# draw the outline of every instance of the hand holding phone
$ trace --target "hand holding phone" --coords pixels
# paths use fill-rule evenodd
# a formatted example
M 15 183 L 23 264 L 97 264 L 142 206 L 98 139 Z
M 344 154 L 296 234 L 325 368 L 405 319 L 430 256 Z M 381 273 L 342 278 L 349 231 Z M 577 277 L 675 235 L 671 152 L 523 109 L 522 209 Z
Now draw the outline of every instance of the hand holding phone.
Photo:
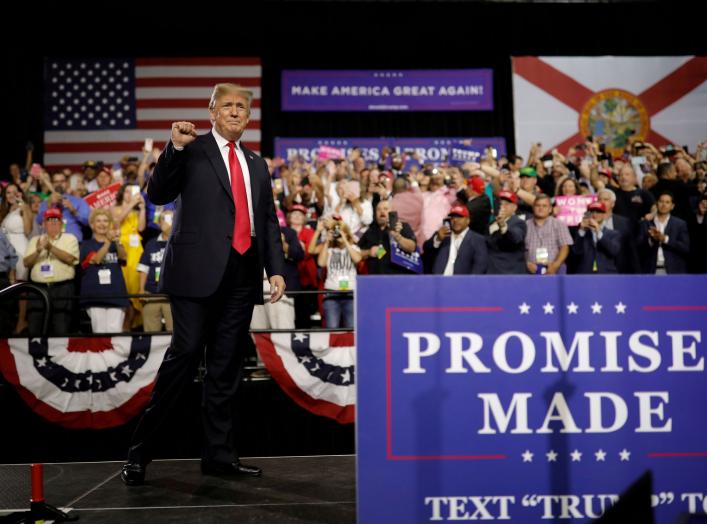
M 390 211 L 388 214 L 388 226 L 391 231 L 394 231 L 396 228 L 398 220 L 398 213 L 395 211 Z
M 144 142 L 143 151 L 146 154 L 152 153 L 153 149 L 154 142 L 152 138 L 146 138 Z

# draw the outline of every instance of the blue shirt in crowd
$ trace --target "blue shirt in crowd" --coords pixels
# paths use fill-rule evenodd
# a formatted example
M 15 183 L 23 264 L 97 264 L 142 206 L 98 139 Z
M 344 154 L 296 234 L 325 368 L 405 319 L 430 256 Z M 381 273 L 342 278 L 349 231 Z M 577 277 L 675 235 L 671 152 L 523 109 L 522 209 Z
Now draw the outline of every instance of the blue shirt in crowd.
M 90 208 L 86 202 L 81 198 L 68 194 L 64 194 L 62 198 L 66 198 L 70 201 L 76 210 L 76 215 L 72 214 L 68 209 L 62 208 L 63 221 L 65 225 L 64 232 L 70 233 L 76 237 L 80 243 L 83 238 L 83 234 L 81 226 L 87 226 L 89 221 Z M 41 226 L 44 220 L 43 216 L 48 206 L 48 201 L 43 201 L 40 206 L 36 219 L 36 221 Z
M 166 239 L 162 241 L 161 236 L 149 240 L 145 245 L 144 250 L 137 268 L 138 272 L 147 273 L 147 280 L 145 286 L 145 291 L 149 293 L 158 293 L 158 285 L 160 277 L 161 266 L 165 250 L 167 243 Z
M 5 233 L 0 229 L 0 273 L 6 273 L 15 268 L 18 260 L 18 256 L 14 248 Z

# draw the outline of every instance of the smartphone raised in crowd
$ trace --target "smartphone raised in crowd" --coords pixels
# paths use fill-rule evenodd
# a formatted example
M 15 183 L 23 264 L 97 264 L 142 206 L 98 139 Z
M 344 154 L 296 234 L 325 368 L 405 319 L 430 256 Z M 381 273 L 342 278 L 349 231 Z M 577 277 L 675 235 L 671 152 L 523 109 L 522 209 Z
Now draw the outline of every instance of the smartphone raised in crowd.
M 390 211 L 388 214 L 389 229 L 394 230 L 397 224 L 398 220 L 398 213 L 395 211 Z

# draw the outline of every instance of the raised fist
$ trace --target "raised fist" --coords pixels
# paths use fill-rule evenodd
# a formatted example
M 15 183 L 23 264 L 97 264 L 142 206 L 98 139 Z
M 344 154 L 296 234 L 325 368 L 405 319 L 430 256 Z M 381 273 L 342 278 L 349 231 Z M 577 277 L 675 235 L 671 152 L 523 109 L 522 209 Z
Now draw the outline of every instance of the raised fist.
M 184 147 L 195 140 L 197 136 L 196 127 L 195 125 L 189 122 L 182 121 L 172 123 L 171 138 L 172 143 L 177 147 Z

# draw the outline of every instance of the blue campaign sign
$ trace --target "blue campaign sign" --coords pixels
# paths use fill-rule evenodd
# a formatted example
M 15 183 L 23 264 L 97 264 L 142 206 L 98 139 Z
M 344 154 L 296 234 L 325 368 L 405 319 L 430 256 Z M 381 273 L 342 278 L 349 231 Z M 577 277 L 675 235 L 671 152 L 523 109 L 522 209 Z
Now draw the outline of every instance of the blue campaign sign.
M 354 147 L 359 148 L 364 159 L 374 163 L 380 161 L 382 148 L 387 146 L 396 149 L 398 153 L 413 155 L 422 163 L 437 164 L 447 162 L 460 165 L 468 161 L 478 161 L 484 156 L 486 148 L 491 147 L 496 151 L 498 157 L 506 155 L 506 145 L 504 137 L 434 137 L 420 138 L 328 137 L 288 138 L 276 137 L 274 145 L 275 155 L 290 161 L 299 158 L 307 162 L 315 162 L 321 146 L 339 148 L 344 156 L 348 156 Z
M 502 520 L 523 523 L 555 521 L 590 522 L 611 506 L 626 488 L 647 470 L 653 471 L 653 503 L 658 523 L 669 524 L 682 512 L 707 513 L 707 421 L 703 407 L 707 392 L 705 368 L 707 317 L 707 278 L 700 276 L 555 276 L 551 277 L 509 276 L 361 276 L 357 282 L 357 421 L 358 523 Z

